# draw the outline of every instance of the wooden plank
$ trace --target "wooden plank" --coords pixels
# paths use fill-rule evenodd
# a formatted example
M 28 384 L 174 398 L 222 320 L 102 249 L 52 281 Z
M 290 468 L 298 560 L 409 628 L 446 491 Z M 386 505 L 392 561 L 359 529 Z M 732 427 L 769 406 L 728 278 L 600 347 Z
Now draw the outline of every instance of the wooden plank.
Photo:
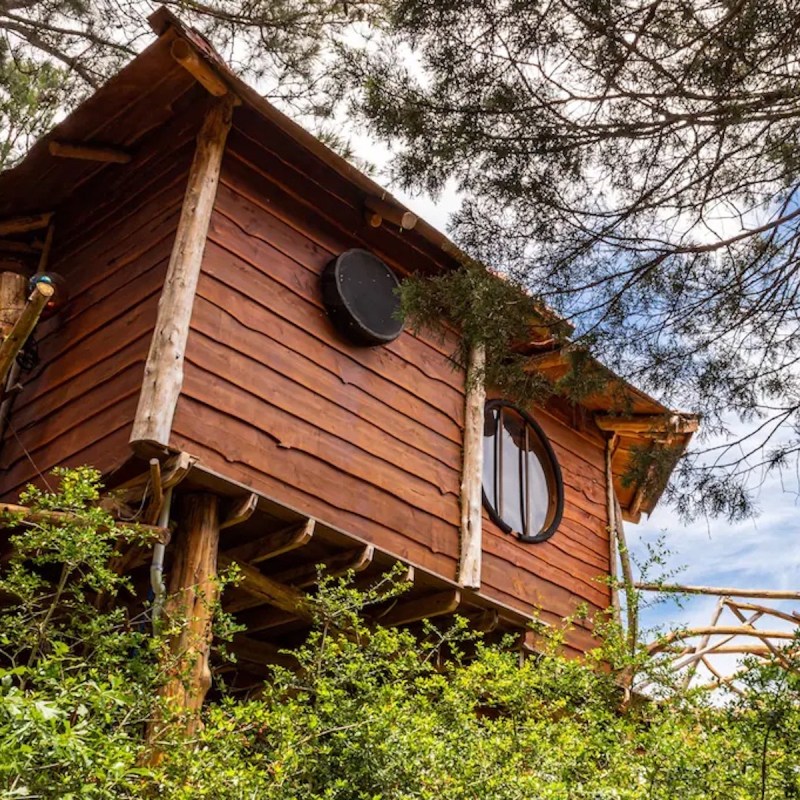
M 15 234 L 25 233 L 46 228 L 49 224 L 53 216 L 53 211 L 43 213 L 12 217 L 8 217 L 0 220 L 0 236 Z
M 71 143 L 51 140 L 48 144 L 50 154 L 59 157 L 110 163 L 127 164 L 133 159 L 130 152 L 121 148 L 92 145 L 85 143 Z
M 198 282 L 209 222 L 214 203 L 225 141 L 231 124 L 232 104 L 228 98 L 214 104 L 207 115 L 197 141 L 197 150 L 192 165 L 175 241 L 159 306 L 158 319 L 145 370 L 145 376 L 130 443 L 151 443 L 168 446 L 173 417 L 183 378 L 183 359 L 196 287 Z
M 397 604 L 386 613 L 376 619 L 382 626 L 398 626 L 412 623 L 425 619 L 430 619 L 454 613 L 457 609 L 461 600 L 461 593 L 457 590 L 448 590 L 439 593 Z
M 458 580 L 461 585 L 470 588 L 479 589 L 481 584 L 481 569 L 483 542 L 482 537 L 482 495 L 484 408 L 486 400 L 485 377 L 485 348 L 482 344 L 473 346 L 467 371 L 466 384 L 463 461 L 460 491 L 461 518 L 460 525 L 460 554 Z
M 316 523 L 314 519 L 310 518 L 302 522 L 293 524 L 254 540 L 225 550 L 225 556 L 232 560 L 253 564 L 257 564 L 304 546 L 310 542 L 313 537 Z

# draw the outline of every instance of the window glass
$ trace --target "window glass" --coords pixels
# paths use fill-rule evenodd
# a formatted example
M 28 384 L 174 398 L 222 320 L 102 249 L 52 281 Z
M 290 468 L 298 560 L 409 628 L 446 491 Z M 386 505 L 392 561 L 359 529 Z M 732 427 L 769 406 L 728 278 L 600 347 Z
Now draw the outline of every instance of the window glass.
M 540 428 L 527 413 L 503 401 L 490 401 L 485 408 L 483 450 L 483 479 L 484 501 L 494 520 L 507 532 L 515 532 L 522 540 L 541 541 L 553 533 L 560 519 L 563 501 L 560 471 L 551 448 Z

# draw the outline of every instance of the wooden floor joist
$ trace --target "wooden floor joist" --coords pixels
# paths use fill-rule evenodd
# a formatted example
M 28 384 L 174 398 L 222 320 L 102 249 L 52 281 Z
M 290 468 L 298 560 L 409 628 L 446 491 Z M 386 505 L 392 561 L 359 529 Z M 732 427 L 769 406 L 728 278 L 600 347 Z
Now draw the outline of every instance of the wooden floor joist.
M 457 590 L 447 590 L 435 594 L 398 603 L 376 620 L 381 624 L 387 626 L 398 626 L 412 623 L 425 619 L 432 619 L 437 617 L 454 613 L 457 609 L 461 600 L 461 593 Z
M 371 564 L 374 553 L 374 548 L 371 544 L 365 546 L 343 551 L 321 561 L 297 565 L 271 576 L 273 580 L 300 588 L 316 584 L 321 570 L 323 575 L 335 577 L 351 571 L 355 573 L 361 572 Z
M 25 233 L 46 228 L 54 214 L 51 212 L 44 213 L 0 219 L 0 236 L 14 234 Z
M 250 518 L 257 508 L 258 499 L 258 495 L 253 492 L 237 501 L 230 507 L 223 521 L 220 526 L 221 530 L 241 524 Z
M 316 523 L 314 519 L 310 518 L 302 522 L 292 524 L 257 539 L 225 550 L 224 554 L 229 560 L 253 564 L 257 564 L 308 544 L 313 538 Z

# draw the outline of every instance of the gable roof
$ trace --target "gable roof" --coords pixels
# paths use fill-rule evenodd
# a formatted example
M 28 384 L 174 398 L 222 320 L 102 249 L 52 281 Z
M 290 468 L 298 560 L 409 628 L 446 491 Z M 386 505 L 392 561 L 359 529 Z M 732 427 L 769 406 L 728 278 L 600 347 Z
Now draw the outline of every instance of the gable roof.
M 213 93 L 231 92 L 240 100 L 243 110 L 267 130 L 279 134 L 322 184 L 336 181 L 337 191 L 346 192 L 353 203 L 363 208 L 376 201 L 399 217 L 409 210 L 386 190 L 276 108 L 233 73 L 202 35 L 182 24 L 172 13 L 161 7 L 148 20 L 159 38 L 38 141 L 15 168 L 0 173 L 0 217 L 48 212 L 67 200 L 75 189 L 105 169 L 115 169 L 113 164 L 56 156 L 51 151 L 53 143 L 116 148 L 129 152 L 135 165 L 137 142 L 172 116 L 183 99 L 196 88 L 198 80 Z M 584 399 L 580 404 L 595 415 L 596 424 L 613 440 L 612 467 L 615 490 L 625 517 L 637 522 L 642 512 L 651 513 L 665 487 L 666 479 L 697 428 L 697 418 L 676 413 L 599 364 L 608 375 L 607 390 Z M 381 235 L 407 250 L 410 245 L 430 271 L 449 270 L 474 261 L 446 236 L 419 217 L 411 230 L 385 225 Z M 630 483 L 625 477 L 636 451 L 642 447 L 663 450 L 669 463 L 660 472 L 662 479 Z M 555 381 L 569 368 L 561 351 L 533 355 L 531 365 Z M 186 70 L 177 59 L 180 54 L 188 64 Z

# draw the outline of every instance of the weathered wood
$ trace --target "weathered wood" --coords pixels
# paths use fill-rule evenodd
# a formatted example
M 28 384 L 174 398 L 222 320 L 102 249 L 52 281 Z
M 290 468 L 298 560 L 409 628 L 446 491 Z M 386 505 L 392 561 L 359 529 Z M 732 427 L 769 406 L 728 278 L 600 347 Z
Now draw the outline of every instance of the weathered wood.
M 224 553 L 219 555 L 220 566 L 225 567 L 237 564 L 242 576 L 241 589 L 262 601 L 279 609 L 290 612 L 300 619 L 311 620 L 311 615 L 305 595 L 296 589 L 276 582 L 264 575 L 257 569 L 249 564 L 233 560 Z
M 623 582 L 626 598 L 626 612 L 628 624 L 627 629 L 629 651 L 634 655 L 638 642 L 639 617 L 638 598 L 634 585 L 632 564 L 625 534 L 621 511 L 618 500 L 614 495 L 615 523 L 615 530 L 622 572 Z
M 618 522 L 616 517 L 618 504 L 613 483 L 612 459 L 615 441 L 613 436 L 606 442 L 605 457 L 606 505 L 608 518 L 609 546 L 609 572 L 611 583 L 612 610 L 616 624 L 621 625 L 621 608 L 618 584 L 618 540 L 617 536 Z
M 212 641 L 212 617 L 218 591 L 217 576 L 217 558 L 219 535 L 218 498 L 212 494 L 191 494 L 183 497 L 183 506 L 173 549 L 174 555 L 169 578 L 169 595 L 164 607 L 164 615 L 179 631 L 170 638 L 165 667 L 168 678 L 158 692 L 159 703 L 154 720 L 148 727 L 147 738 L 155 763 L 160 759 L 159 741 L 166 729 L 176 724 L 190 736 L 199 726 L 199 713 L 211 682 L 209 659 Z
M 377 218 L 379 226 L 383 220 L 404 230 L 411 230 L 417 225 L 418 219 L 417 215 L 399 205 L 398 203 L 389 201 L 381 197 L 369 196 L 365 198 L 364 205 L 371 213 L 371 219 Z M 370 220 L 371 227 L 377 227 L 374 222 Z
M 232 100 L 227 96 L 214 103 L 207 114 L 199 135 L 165 282 L 159 303 L 156 325 L 145 368 L 144 380 L 131 436 L 131 443 L 152 443 L 168 445 L 175 409 L 183 380 L 183 364 L 194 298 L 199 277 L 208 228 L 219 178 L 220 167 L 232 116 Z
M 254 493 L 250 493 L 234 503 L 228 511 L 223 521 L 220 526 L 221 530 L 237 525 L 249 519 L 256 510 L 258 501 L 258 495 Z
M 287 569 L 270 576 L 275 581 L 300 588 L 317 583 L 319 571 L 325 576 L 335 577 L 351 571 L 355 573 L 361 572 L 371 564 L 374 553 L 374 548 L 371 544 L 351 550 L 347 550 L 316 563 L 301 564 Z
M 162 479 L 161 466 L 158 459 L 152 458 L 149 463 L 151 498 L 146 514 L 146 518 L 154 522 L 158 520 L 164 501 L 164 492 Z
M 197 459 L 186 452 L 182 452 L 164 461 L 160 468 L 161 478 L 161 487 L 163 491 L 176 486 L 188 476 Z M 141 499 L 151 487 L 152 474 L 150 467 L 148 471 L 116 487 L 111 494 L 123 502 L 131 502 Z
M 460 584 L 468 588 L 479 589 L 481 585 L 482 541 L 482 488 L 484 409 L 486 399 L 485 376 L 485 347 L 481 344 L 473 347 L 470 353 L 466 379 L 466 386 L 462 473 L 460 488 L 461 515 L 460 520 L 460 554 L 458 579 Z
M 53 214 L 52 212 L 0 219 L 0 236 L 12 234 L 24 233 L 45 228 L 49 224 Z
M 309 518 L 303 522 L 293 524 L 254 540 L 226 550 L 224 555 L 230 560 L 253 564 L 259 563 L 308 544 L 313 537 L 316 523 L 314 519 Z
M 18 354 L 34 329 L 45 307 L 55 291 L 52 285 L 44 283 L 36 283 L 22 310 L 8 333 L 0 345 L 0 386 L 4 386 L 8 373 Z
M 23 521 L 31 524 L 44 523 L 52 524 L 67 523 L 72 523 L 80 520 L 80 516 L 71 512 L 38 510 L 34 511 L 28 507 L 9 503 L 0 503 L 0 514 L 7 514 L 20 517 Z M 116 527 L 133 532 L 139 532 L 151 535 L 155 541 L 164 543 L 168 541 L 170 536 L 169 528 L 160 526 L 132 522 L 116 521 L 114 523 Z
M 747 625 L 731 626 L 718 626 L 699 626 L 671 632 L 648 646 L 648 651 L 652 653 L 661 651 L 664 646 L 676 641 L 695 636 L 702 636 L 706 634 L 730 636 L 747 636 L 761 638 L 794 639 L 794 633 L 789 631 L 769 630 L 758 630 Z M 708 646 L 713 648 L 713 644 Z
M 800 600 L 800 591 L 777 590 L 748 589 L 729 587 L 719 587 L 673 584 L 643 583 L 634 583 L 635 588 L 643 591 L 711 595 L 735 597 Z
M 770 615 L 793 623 L 800 626 L 800 615 L 796 612 L 786 612 L 758 604 L 733 601 L 729 598 L 724 598 L 725 605 L 742 610 L 758 611 L 763 615 Z
M 25 275 L 13 272 L 1 272 L 0 277 L 0 340 L 8 336 L 24 309 L 27 297 L 28 279 Z
M 54 141 L 49 141 L 48 149 L 51 155 L 59 157 L 100 162 L 126 164 L 132 160 L 131 153 L 121 148 Z
M 228 86 L 210 66 L 201 58 L 190 44 L 183 39 L 176 39 L 172 44 L 170 52 L 173 58 L 197 80 L 210 94 L 219 97 L 225 96 L 229 91 Z
M 435 594 L 397 604 L 377 620 L 384 626 L 398 626 L 412 623 L 424 619 L 431 619 L 441 616 L 451 614 L 457 610 L 461 599 L 461 593 L 457 590 L 447 590 Z

